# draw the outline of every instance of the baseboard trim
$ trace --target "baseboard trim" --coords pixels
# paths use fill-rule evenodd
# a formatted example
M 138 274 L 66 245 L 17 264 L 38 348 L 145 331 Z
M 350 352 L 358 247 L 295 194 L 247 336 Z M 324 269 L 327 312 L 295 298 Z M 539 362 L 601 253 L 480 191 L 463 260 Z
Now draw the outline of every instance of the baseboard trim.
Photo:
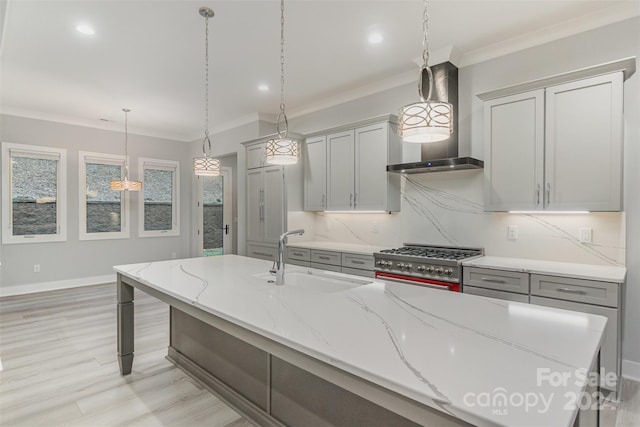
M 622 360 L 622 376 L 625 378 L 640 382 L 640 363 L 629 360 Z
M 43 282 L 11 286 L 0 286 L 0 298 L 4 297 L 28 294 L 55 290 L 68 289 L 92 285 L 108 283 L 116 281 L 116 274 L 110 274 L 108 275 L 96 276 L 47 282 Z

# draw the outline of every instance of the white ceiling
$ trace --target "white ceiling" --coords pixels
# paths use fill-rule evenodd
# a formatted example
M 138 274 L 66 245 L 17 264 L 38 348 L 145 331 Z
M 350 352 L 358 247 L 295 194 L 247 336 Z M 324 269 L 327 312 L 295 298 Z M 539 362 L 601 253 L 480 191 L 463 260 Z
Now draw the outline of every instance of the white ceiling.
M 204 19 L 198 15 L 199 6 L 211 6 L 217 15 L 210 20 L 210 121 L 213 132 L 257 118 L 258 113 L 277 114 L 279 106 L 279 1 L 143 0 L 8 0 L 0 44 L 1 104 L 3 113 L 120 130 L 123 119 L 122 107 L 130 108 L 130 131 L 185 141 L 195 140 L 203 133 L 204 39 Z M 286 104 L 289 117 L 369 92 L 411 81 L 417 77 L 416 61 L 421 57 L 422 4 L 420 0 L 371 1 L 357 0 L 286 0 Z M 454 48 L 459 67 L 640 14 L 640 1 L 588 0 L 431 0 L 429 40 L 433 57 Z M 96 29 L 94 36 L 84 36 L 74 30 L 78 23 L 88 23 Z M 371 46 L 366 38 L 372 29 L 384 35 L 383 43 Z M 256 89 L 259 83 L 267 83 L 272 89 L 264 94 Z

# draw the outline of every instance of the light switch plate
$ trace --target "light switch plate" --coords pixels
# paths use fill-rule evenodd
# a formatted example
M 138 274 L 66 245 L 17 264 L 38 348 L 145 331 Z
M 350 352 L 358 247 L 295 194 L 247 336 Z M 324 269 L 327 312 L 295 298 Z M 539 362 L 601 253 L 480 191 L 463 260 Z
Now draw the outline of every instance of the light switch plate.
M 592 228 L 580 228 L 579 231 L 579 239 L 581 243 L 592 243 L 593 232 Z
M 507 236 L 508 240 L 517 240 L 518 238 L 519 233 L 518 226 L 516 225 L 509 225 L 508 228 L 508 234 Z

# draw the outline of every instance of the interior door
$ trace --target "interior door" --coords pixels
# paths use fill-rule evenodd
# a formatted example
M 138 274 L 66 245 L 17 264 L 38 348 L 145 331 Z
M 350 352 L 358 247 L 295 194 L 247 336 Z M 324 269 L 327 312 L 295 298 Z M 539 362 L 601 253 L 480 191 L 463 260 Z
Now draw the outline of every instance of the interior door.
M 232 252 L 233 231 L 232 226 L 232 197 L 231 168 L 223 167 L 218 177 L 198 176 L 199 198 L 199 236 L 200 242 L 199 247 L 202 256 L 214 256 Z

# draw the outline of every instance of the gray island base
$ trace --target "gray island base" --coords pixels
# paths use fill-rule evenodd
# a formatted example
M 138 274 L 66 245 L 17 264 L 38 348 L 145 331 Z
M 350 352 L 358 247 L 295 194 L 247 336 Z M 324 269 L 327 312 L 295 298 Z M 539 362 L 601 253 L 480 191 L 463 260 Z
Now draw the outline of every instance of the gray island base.
M 567 404 L 563 396 L 598 396 L 598 386 L 570 381 L 564 384 L 539 383 L 535 373 L 542 368 L 559 375 L 598 367 L 599 350 L 606 321 L 603 317 L 452 293 L 343 275 L 340 279 L 325 281 L 328 273 L 291 266 L 291 281 L 280 287 L 269 283 L 268 262 L 230 255 L 117 266 L 118 359 L 122 376 L 131 373 L 134 359 L 134 287 L 170 305 L 170 342 L 167 358 L 255 424 L 270 426 L 460 426 L 464 425 L 497 426 L 552 425 L 567 426 L 599 426 L 598 403 L 585 408 L 580 402 Z M 517 405 L 507 407 L 483 406 L 467 398 L 470 394 L 504 389 L 514 395 L 526 393 L 549 397 L 549 405 L 531 411 Z

